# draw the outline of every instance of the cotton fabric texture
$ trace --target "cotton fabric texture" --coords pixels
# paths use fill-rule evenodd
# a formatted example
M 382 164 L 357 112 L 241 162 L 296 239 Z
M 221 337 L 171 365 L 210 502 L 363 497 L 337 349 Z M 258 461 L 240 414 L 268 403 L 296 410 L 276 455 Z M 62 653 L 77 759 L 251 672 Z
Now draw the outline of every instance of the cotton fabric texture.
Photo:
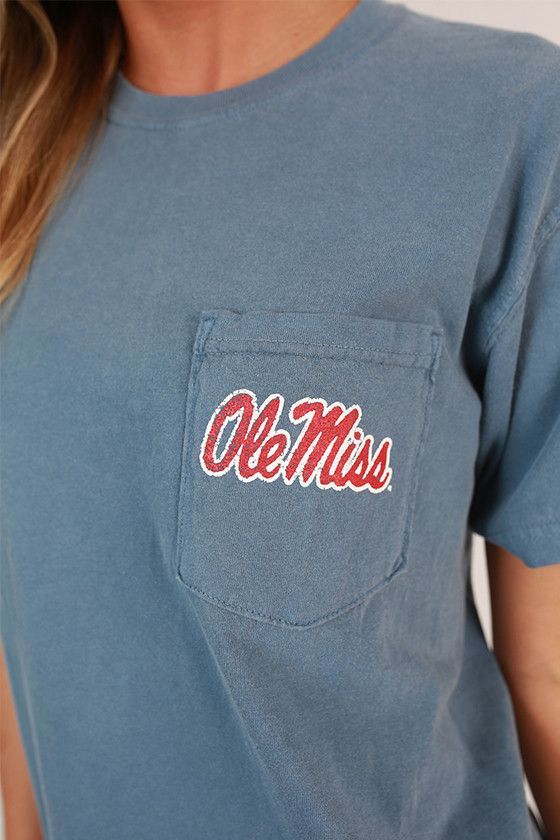
M 469 566 L 473 531 L 519 555 L 529 567 L 544 567 L 560 560 L 560 166 L 560 50 L 539 37 L 440 21 L 382 2 L 362 2 L 326 39 L 288 65 L 241 87 L 200 97 L 161 97 L 138 90 L 120 75 L 100 145 L 79 185 L 59 206 L 44 233 L 21 294 L 5 308 L 2 344 L 2 637 L 44 831 L 47 840 L 311 840 L 529 840 L 537 835 L 524 798 L 522 766 L 510 697 L 494 656 L 485 643 L 470 589 Z

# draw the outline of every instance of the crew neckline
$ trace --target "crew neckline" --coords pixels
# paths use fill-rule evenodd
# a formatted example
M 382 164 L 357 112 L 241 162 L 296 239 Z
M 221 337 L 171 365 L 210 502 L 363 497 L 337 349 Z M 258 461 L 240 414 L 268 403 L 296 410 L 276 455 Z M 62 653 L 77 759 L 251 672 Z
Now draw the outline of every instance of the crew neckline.
M 392 30 L 402 18 L 407 9 L 404 5 L 383 0 L 359 0 L 358 4 L 322 39 L 307 50 L 276 69 L 245 83 L 210 93 L 195 95 L 163 95 L 148 92 L 136 86 L 125 77 L 122 70 L 118 69 L 108 113 L 109 120 L 122 123 L 164 124 L 187 121 L 200 116 L 219 112 L 264 97 L 286 83 L 293 82 L 319 67 L 340 58 L 360 41 L 371 44 L 380 40 Z

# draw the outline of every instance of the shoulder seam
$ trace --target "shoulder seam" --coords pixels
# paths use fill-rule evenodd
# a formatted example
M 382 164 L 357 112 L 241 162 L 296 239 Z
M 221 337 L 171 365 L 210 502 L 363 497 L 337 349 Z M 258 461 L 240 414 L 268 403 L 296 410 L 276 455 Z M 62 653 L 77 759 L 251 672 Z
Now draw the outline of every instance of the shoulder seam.
M 536 230 L 532 240 L 531 253 L 520 288 L 505 311 L 491 328 L 484 344 L 484 354 L 489 353 L 499 337 L 500 330 L 509 320 L 515 311 L 517 306 L 523 298 L 528 287 L 528 280 L 538 258 L 540 252 L 549 239 L 560 229 L 560 203 L 550 211 L 540 223 Z

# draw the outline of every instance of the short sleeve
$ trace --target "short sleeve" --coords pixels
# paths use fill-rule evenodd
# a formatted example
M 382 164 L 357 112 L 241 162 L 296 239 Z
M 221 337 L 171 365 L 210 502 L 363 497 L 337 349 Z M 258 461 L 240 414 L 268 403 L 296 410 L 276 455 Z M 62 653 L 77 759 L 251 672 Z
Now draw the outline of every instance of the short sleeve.
M 520 557 L 528 567 L 541 567 L 560 562 L 560 208 L 551 215 L 534 255 L 529 277 L 522 290 L 489 338 L 482 390 L 482 410 L 474 492 L 469 517 L 469 525 L 474 532 Z

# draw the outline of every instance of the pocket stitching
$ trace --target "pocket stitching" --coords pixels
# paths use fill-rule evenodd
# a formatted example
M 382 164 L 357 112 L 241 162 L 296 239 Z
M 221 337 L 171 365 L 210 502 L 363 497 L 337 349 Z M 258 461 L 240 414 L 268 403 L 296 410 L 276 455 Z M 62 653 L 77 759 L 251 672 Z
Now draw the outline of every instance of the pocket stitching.
M 192 398 L 189 412 L 189 396 L 195 396 L 194 391 L 197 384 L 199 372 L 204 360 L 204 347 L 217 319 L 217 313 L 203 315 L 199 322 L 193 348 L 189 379 L 187 383 L 184 408 L 183 441 L 182 439 L 180 472 L 178 531 L 176 543 L 175 574 L 180 574 L 181 558 L 184 541 L 187 486 L 189 436 L 188 432 L 191 425 L 197 400 Z
M 293 622 L 252 609 L 217 597 L 187 582 L 181 575 L 180 568 L 176 576 L 186 587 L 198 596 L 211 603 L 234 612 L 240 615 L 257 620 L 264 620 L 268 623 L 298 629 L 307 629 L 327 622 L 346 612 L 350 611 L 361 603 L 370 595 L 387 584 L 395 575 L 404 568 L 404 559 L 402 551 L 388 575 L 356 596 L 349 602 L 323 615 L 305 622 Z
M 354 345 L 340 345 L 329 343 L 319 343 L 303 341 L 296 338 L 288 337 L 280 339 L 273 339 L 253 338 L 249 339 L 252 342 L 282 344 L 290 343 L 294 344 L 298 344 L 304 347 L 328 348 L 346 350 L 355 350 L 374 353 L 389 353 L 393 355 L 409 356 L 417 358 L 422 358 L 431 359 L 431 354 L 423 353 L 414 353 L 406 351 L 393 350 L 388 348 L 372 347 L 362 347 Z M 211 342 L 223 342 L 236 343 L 247 339 L 239 338 L 231 339 L 233 338 L 214 337 Z
M 435 372 L 439 363 L 441 348 L 441 332 L 431 332 L 432 360 L 427 372 L 423 389 L 424 413 L 419 439 L 414 460 L 414 468 L 412 485 L 409 490 L 407 515 L 403 537 L 402 554 L 404 564 L 408 559 L 408 550 L 416 506 L 420 466 L 427 436 L 432 403 L 435 378 Z
M 230 355 L 235 354 L 249 356 L 261 356 L 265 355 L 297 357 L 306 358 L 316 358 L 320 360 L 326 359 L 336 361 L 340 361 L 341 357 L 336 355 L 305 353 L 299 353 L 295 351 L 285 351 L 263 350 L 254 351 L 244 350 L 221 349 L 211 350 L 205 349 L 203 352 L 203 358 L 214 355 Z M 356 364 L 385 366 L 394 367 L 401 367 L 409 369 L 414 368 L 414 364 L 408 364 L 398 362 L 384 361 L 377 361 L 370 359 L 352 359 L 351 361 Z M 432 359 L 432 356 L 428 356 L 413 354 L 418 358 Z M 428 370 L 430 366 L 421 365 L 420 369 Z M 388 351 L 392 355 L 393 351 Z M 366 352 L 373 352 L 369 350 Z

